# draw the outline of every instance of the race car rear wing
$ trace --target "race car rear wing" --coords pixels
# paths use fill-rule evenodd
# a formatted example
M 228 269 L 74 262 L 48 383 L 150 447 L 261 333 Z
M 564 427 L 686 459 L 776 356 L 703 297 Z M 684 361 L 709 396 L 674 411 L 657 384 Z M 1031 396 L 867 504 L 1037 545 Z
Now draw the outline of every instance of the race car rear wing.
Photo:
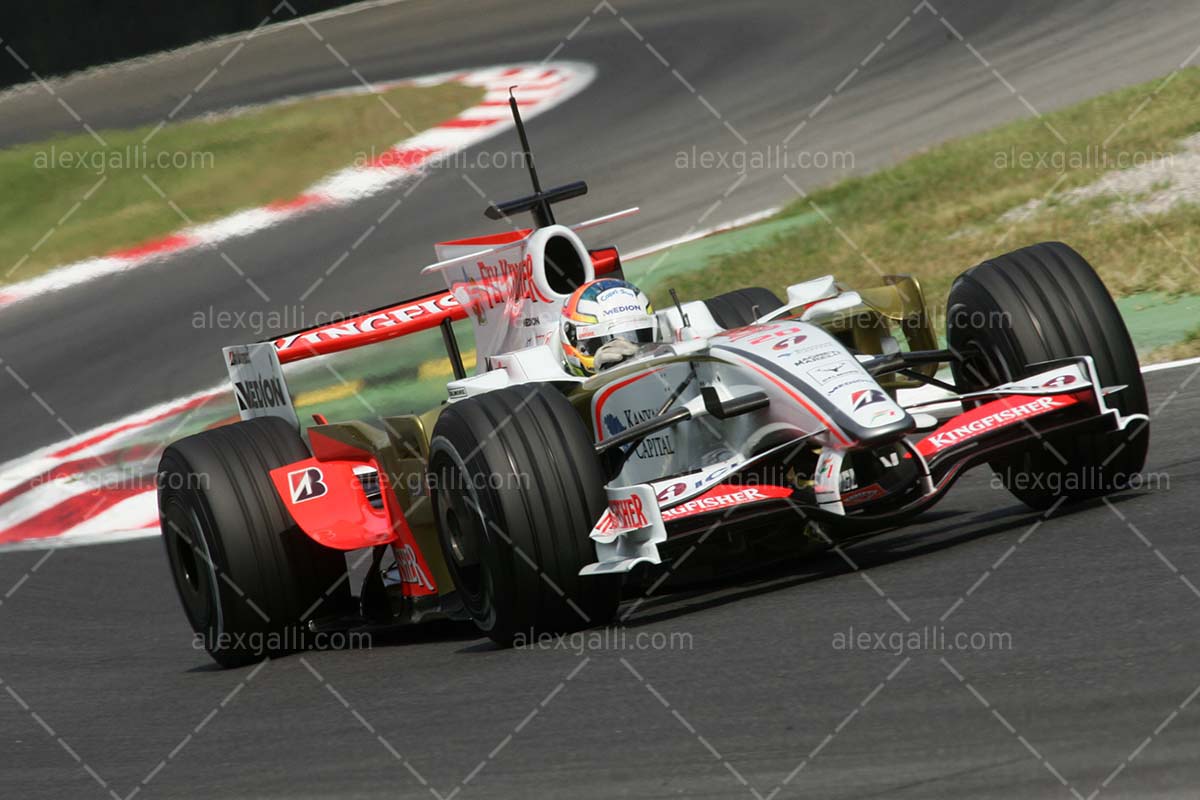
M 325 355 L 404 336 L 436 327 L 446 321 L 465 319 L 466 313 L 451 292 L 442 291 L 361 312 L 331 323 L 304 328 L 266 341 L 272 344 L 280 363 L 287 363 L 321 355 Z
M 449 327 L 450 323 L 467 318 L 467 312 L 449 290 L 428 294 L 350 315 L 332 322 L 303 328 L 252 344 L 230 346 L 223 349 L 224 360 L 232 384 L 241 419 L 263 416 L 279 416 L 298 426 L 298 422 L 281 365 L 318 356 L 328 355 L 409 335 L 442 326 L 447 354 L 453 364 L 462 365 L 457 344 Z M 619 254 L 615 246 L 588 250 L 595 275 L 621 276 L 622 268 Z

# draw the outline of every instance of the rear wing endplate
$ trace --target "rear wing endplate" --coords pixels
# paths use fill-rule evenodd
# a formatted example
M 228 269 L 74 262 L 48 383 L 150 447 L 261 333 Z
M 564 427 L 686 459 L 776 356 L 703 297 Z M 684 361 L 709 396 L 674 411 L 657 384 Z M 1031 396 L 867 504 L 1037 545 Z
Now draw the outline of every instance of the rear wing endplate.
M 244 420 L 272 416 L 283 418 L 298 429 L 299 423 L 275 348 L 271 343 L 256 343 L 223 348 L 224 359 L 233 388 L 240 417 Z

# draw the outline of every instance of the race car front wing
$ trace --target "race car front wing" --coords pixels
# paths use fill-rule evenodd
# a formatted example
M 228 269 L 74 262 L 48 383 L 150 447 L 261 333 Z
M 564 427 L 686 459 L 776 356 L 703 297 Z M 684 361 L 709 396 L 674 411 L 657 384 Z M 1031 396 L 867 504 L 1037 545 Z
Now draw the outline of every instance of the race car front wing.
M 1092 358 L 1085 356 L 1035 364 L 1037 372 L 988 390 L 957 395 L 965 409 L 922 437 L 901 439 L 902 458 L 915 467 L 916 487 L 903 505 L 872 514 L 872 506 L 887 492 L 878 486 L 846 487 L 841 477 L 843 464 L 857 445 L 822 447 L 810 487 L 740 483 L 739 477 L 756 463 L 795 441 L 749 459 L 737 457 L 689 474 L 650 483 L 606 487 L 609 505 L 591 531 L 598 560 L 579 571 L 583 575 L 627 572 L 639 564 L 661 564 L 660 545 L 678 533 L 737 521 L 768 509 L 834 523 L 847 533 L 864 532 L 900 522 L 936 503 L 966 470 L 1001 453 L 1065 430 L 1083 432 L 1122 431 L 1147 420 L 1145 414 L 1122 415 L 1108 404 L 1105 397 L 1126 387 L 1101 385 Z M 918 403 L 905 409 L 914 412 L 926 403 Z

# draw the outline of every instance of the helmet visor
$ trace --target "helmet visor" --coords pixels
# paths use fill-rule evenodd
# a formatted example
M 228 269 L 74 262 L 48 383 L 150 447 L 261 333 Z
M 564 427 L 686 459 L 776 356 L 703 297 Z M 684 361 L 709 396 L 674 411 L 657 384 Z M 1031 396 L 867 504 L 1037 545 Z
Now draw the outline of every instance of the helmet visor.
M 638 345 L 650 344 L 654 339 L 654 327 L 643 327 L 580 340 L 579 349 L 588 356 L 593 356 L 604 344 L 617 339 L 624 339 Z

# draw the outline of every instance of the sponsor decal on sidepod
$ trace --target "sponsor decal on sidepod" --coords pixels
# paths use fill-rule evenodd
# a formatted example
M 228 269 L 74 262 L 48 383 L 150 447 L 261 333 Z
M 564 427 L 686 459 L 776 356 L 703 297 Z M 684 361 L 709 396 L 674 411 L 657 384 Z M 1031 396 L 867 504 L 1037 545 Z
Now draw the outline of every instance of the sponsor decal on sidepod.
M 655 436 L 647 436 L 633 451 L 633 456 L 641 460 L 647 459 L 658 458 L 675 454 L 674 440 L 668 432 Z M 633 426 L 654 418 L 658 413 L 656 409 L 651 408 L 642 410 L 622 409 L 626 424 L 622 423 L 619 418 L 611 413 L 606 413 L 604 417 L 604 424 L 609 436 L 614 436 Z

